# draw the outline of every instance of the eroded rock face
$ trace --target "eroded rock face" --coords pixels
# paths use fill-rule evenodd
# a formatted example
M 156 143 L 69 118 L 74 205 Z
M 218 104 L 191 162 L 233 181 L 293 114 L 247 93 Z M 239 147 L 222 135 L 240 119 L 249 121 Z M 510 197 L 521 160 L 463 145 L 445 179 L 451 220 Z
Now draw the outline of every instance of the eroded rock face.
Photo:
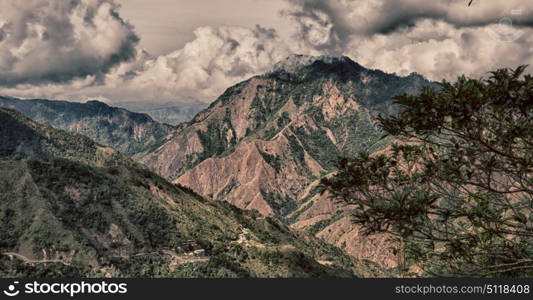
M 388 234 L 376 234 L 368 236 L 364 235 L 358 226 L 353 223 L 348 216 L 346 216 L 334 222 L 316 234 L 319 237 L 325 240 L 325 241 L 342 249 L 348 254 L 359 259 L 369 260 L 377 263 L 386 268 L 393 268 L 398 266 L 399 259 L 393 249 L 398 249 L 398 242 L 394 240 L 392 236 Z
M 366 69 L 347 58 L 293 56 L 275 66 L 269 73 L 251 78 L 228 89 L 207 109 L 200 113 L 190 122 L 179 126 L 165 144 L 141 160 L 150 168 L 176 183 L 189 187 L 198 193 L 215 199 L 228 201 L 241 208 L 254 209 L 265 215 L 276 215 L 297 228 L 316 231 L 318 227 L 332 229 L 332 234 L 314 232 L 333 244 L 354 242 L 359 244 L 363 237 L 353 232 L 341 235 L 335 228 L 348 226 L 344 223 L 339 223 L 338 216 L 352 208 L 335 202 L 325 195 L 319 195 L 318 183 L 321 177 L 334 172 L 339 157 L 353 155 L 360 151 L 374 152 L 384 148 L 388 142 L 381 140 L 382 133 L 375 124 L 374 115 L 393 113 L 396 109 L 391 103 L 396 94 L 413 93 L 429 83 L 419 76 L 400 77 L 379 71 Z M 348 252 L 361 257 L 368 257 L 365 249 L 381 245 L 380 237 L 361 248 L 345 248 Z M 394 265 L 384 253 L 375 260 L 386 265 Z
M 386 234 L 382 234 L 364 235 L 360 227 L 352 221 L 349 212 L 355 208 L 354 206 L 345 204 L 334 200 L 326 193 L 324 194 L 315 194 L 307 203 L 307 205 L 301 205 L 302 212 L 299 214 L 298 210 L 292 213 L 299 215 L 291 225 L 292 228 L 309 232 L 329 243 L 343 250 L 349 255 L 358 259 L 371 261 L 386 269 L 398 267 L 399 258 L 394 250 L 399 248 L 398 242 L 392 235 Z
M 40 276 L 53 273 L 55 277 L 131 277 L 136 278 L 157 275 L 171 277 L 208 277 L 212 276 L 277 278 L 284 277 L 359 277 L 367 273 L 365 269 L 314 237 L 290 230 L 287 226 L 272 218 L 265 218 L 255 212 L 239 210 L 220 201 L 208 201 L 188 190 L 168 182 L 117 151 L 100 145 L 82 135 L 69 133 L 40 124 L 13 110 L 0 108 L 0 207 L 2 226 L 0 233 L 1 267 L 0 276 Z M 180 269 L 181 265 L 187 263 L 208 263 L 210 268 L 196 268 Z M 59 263 L 65 267 L 58 270 Z M 327 259 L 327 266 L 322 264 Z
M 226 156 L 207 159 L 178 178 L 175 182 L 189 187 L 199 193 L 215 199 L 228 201 L 239 207 L 247 209 L 255 209 L 266 216 L 276 213 L 283 215 L 287 212 L 283 204 L 290 199 L 299 199 L 301 191 L 310 183 L 309 173 L 317 177 L 323 169 L 308 153 L 303 153 L 303 161 L 290 149 L 290 140 L 283 134 L 278 135 L 273 141 L 267 141 L 256 139 L 247 140 L 237 145 L 235 151 Z
M 353 154 L 361 150 L 372 151 L 380 149 L 384 144 L 378 141 L 382 134 L 373 122 L 373 115 L 394 111 L 391 100 L 395 94 L 416 91 L 425 82 L 416 76 L 402 77 L 366 69 L 346 57 L 317 57 L 293 55 L 276 65 L 270 73 L 255 77 L 231 87 L 208 108 L 200 113 L 190 122 L 179 126 L 162 146 L 140 160 L 153 170 L 173 181 L 190 187 L 200 194 L 227 201 L 243 208 L 256 209 L 265 214 L 288 215 L 312 197 L 315 192 L 306 190 L 312 182 L 335 170 L 335 163 L 340 156 Z

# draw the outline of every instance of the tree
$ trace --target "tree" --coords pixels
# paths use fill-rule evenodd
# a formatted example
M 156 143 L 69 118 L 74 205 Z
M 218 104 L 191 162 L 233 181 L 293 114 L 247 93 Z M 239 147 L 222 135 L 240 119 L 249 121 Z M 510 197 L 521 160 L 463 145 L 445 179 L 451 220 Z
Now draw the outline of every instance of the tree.
M 386 135 L 395 137 L 395 142 L 385 150 L 373 154 L 361 153 L 355 158 L 340 159 L 338 173 L 333 177 L 322 181 L 324 187 L 336 198 L 356 205 L 354 221 L 362 226 L 366 233 L 389 232 L 402 239 L 403 250 L 408 260 L 432 276 L 533 276 L 533 191 L 532 187 L 533 153 L 533 77 L 524 74 L 525 65 L 514 70 L 504 69 L 491 72 L 488 79 L 471 79 L 461 76 L 455 83 L 443 82 L 439 88 L 424 88 L 419 95 L 403 95 L 395 97 L 395 102 L 400 108 L 400 114 L 377 118 Z

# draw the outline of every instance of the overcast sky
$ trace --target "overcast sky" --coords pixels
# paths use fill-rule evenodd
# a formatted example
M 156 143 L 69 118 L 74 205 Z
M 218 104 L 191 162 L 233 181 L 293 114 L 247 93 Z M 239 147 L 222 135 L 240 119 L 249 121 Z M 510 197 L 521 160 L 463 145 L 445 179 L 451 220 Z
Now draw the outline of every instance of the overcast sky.
M 1 0 L 0 5 L 0 94 L 26 98 L 46 98 L 76 100 L 98 99 L 110 102 L 131 101 L 187 101 L 196 99 L 208 102 L 213 100 L 227 87 L 271 68 L 274 63 L 293 53 L 316 55 L 347 55 L 364 66 L 404 75 L 417 71 L 432 80 L 453 79 L 462 74 L 478 77 L 493 69 L 533 63 L 533 1 L 515 0 L 474 0 L 472 7 L 467 7 L 467 0 L 179 0 Z
M 276 29 L 281 35 L 291 29 L 291 23 L 289 19 L 281 16 L 280 10 L 289 8 L 289 4 L 283 0 L 149 0 L 118 0 L 117 3 L 121 4 L 120 14 L 134 25 L 136 31 L 141 38 L 141 45 L 151 53 L 155 55 L 166 54 L 182 47 L 188 42 L 194 39 L 194 29 L 201 26 L 218 26 L 223 25 L 253 27 L 257 24 Z M 287 33 L 284 37 L 290 37 Z

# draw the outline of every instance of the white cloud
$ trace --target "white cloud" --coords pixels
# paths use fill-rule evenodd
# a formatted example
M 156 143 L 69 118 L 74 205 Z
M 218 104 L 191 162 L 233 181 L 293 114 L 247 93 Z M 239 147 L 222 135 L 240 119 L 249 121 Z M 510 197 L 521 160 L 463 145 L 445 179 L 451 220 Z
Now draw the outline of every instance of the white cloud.
M 417 72 L 435 80 L 447 79 L 452 80 L 461 74 L 467 74 L 478 77 L 486 75 L 486 72 L 497 68 L 508 67 L 515 67 L 533 60 L 533 29 L 523 29 L 519 38 L 512 42 L 503 42 L 492 38 L 488 33 L 499 31 L 499 25 L 491 25 L 487 27 L 458 28 L 442 21 L 435 21 L 426 20 L 417 22 L 415 26 L 409 29 L 387 35 L 376 35 L 351 41 L 350 48 L 355 50 L 349 54 L 364 65 L 390 72 L 396 72 L 402 75 Z
M 144 67 L 131 81 L 131 85 L 145 90 L 145 97 L 150 98 L 159 97 L 169 99 L 179 97 L 206 100 L 212 100 L 228 87 L 233 84 L 265 71 L 278 61 L 291 53 L 279 38 L 274 30 L 258 26 L 252 29 L 241 27 L 222 26 L 217 28 L 211 27 L 201 27 L 195 30 L 195 39 L 187 44 L 181 49 L 147 62 Z
M 253 29 L 233 26 L 221 26 L 217 28 L 208 26 L 195 29 L 195 39 L 182 48 L 167 55 L 153 57 L 139 49 L 135 60 L 118 65 L 98 80 L 95 76 L 74 80 L 67 84 L 50 83 L 37 85 L 27 84 L 0 90 L 0 93 L 25 98 L 42 97 L 55 98 L 64 98 L 72 100 L 84 100 L 94 95 L 101 99 L 112 99 L 116 101 L 135 101 L 148 100 L 182 101 L 193 100 L 212 101 L 228 87 L 243 80 L 266 71 L 275 63 L 291 53 L 285 43 L 279 38 L 274 30 L 257 26 Z
M 347 55 L 365 66 L 403 74 L 418 72 L 433 80 L 452 79 L 461 74 L 481 76 L 498 67 L 512 67 L 533 62 L 533 2 L 513 0 L 477 0 L 478 5 L 467 7 L 464 0 L 427 1 L 423 0 L 287 0 L 292 6 L 283 13 L 292 20 L 296 34 L 289 40 L 280 38 L 275 30 L 257 26 L 252 28 L 236 26 L 201 26 L 194 31 L 194 39 L 178 50 L 158 57 L 152 57 L 136 44 L 137 39 L 132 27 L 120 18 L 117 7 L 112 0 L 28 1 L 3 0 L 0 5 L 0 94 L 22 97 L 62 98 L 72 100 L 95 98 L 113 101 L 166 100 L 182 101 L 192 99 L 211 101 L 231 85 L 267 70 L 291 53 Z
M 365 66 L 403 74 L 418 72 L 433 80 L 454 79 L 459 75 L 483 76 L 488 71 L 501 67 L 515 67 L 519 65 L 533 62 L 533 2 L 519 1 L 478 0 L 473 7 L 468 7 L 466 1 L 452 0 L 435 1 L 419 0 L 288 0 L 294 7 L 284 13 L 292 18 L 297 26 L 295 38 L 301 40 L 306 46 L 324 54 L 347 55 Z
M 0 86 L 14 86 L 20 84 L 41 84 L 63 82 L 68 82 L 74 79 L 82 79 L 89 76 L 99 76 L 106 73 L 114 66 L 135 57 L 135 46 L 138 40 L 131 26 L 119 17 L 116 6 L 112 0 L 80 0 L 58 1 L 36 0 L 1 0 L 0 5 Z

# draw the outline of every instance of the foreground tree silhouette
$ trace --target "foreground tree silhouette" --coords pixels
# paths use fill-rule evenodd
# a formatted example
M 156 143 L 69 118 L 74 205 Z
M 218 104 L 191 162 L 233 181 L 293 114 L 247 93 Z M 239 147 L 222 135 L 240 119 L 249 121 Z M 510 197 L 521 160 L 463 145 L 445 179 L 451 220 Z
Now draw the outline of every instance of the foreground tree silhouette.
M 358 157 L 341 159 L 338 173 L 334 177 L 322 180 L 323 184 L 336 198 L 356 205 L 353 215 L 354 221 L 362 226 L 366 233 L 389 232 L 400 238 L 408 264 L 419 267 L 430 276 L 533 276 L 533 162 L 533 77 L 524 74 L 525 65 L 514 70 L 503 69 L 492 72 L 489 78 L 477 80 L 461 77 L 454 84 L 444 81 L 438 89 L 426 88 L 418 95 L 403 95 L 395 98 L 401 113 L 388 117 L 379 117 L 379 122 L 385 132 L 396 139 L 392 146 L 376 154 L 361 153 Z

